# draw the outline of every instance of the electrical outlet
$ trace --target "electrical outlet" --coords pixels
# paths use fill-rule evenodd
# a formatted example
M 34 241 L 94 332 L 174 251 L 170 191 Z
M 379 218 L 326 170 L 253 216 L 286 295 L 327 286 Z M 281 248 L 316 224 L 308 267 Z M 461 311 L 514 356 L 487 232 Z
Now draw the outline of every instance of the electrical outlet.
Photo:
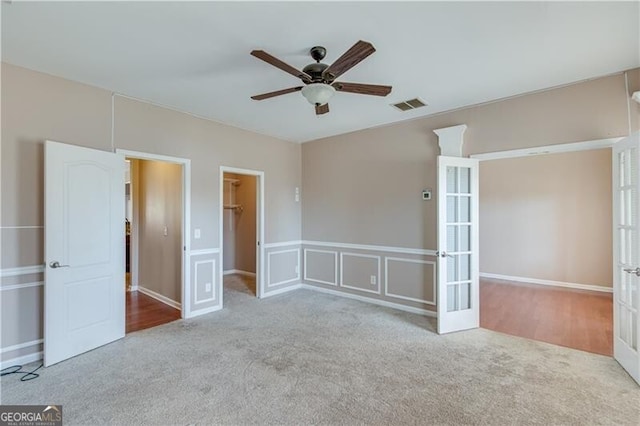
M 371 275 L 370 280 L 370 284 L 372 285 L 376 285 L 377 280 L 375 275 Z
M 205 286 L 205 290 L 206 292 L 210 292 L 211 290 L 211 283 L 206 283 Z
M 299 187 L 296 187 L 295 190 L 295 201 L 298 202 L 299 202 L 300 198 L 300 194 Z
M 164 228 L 163 232 L 164 236 L 168 236 L 168 230 L 167 226 L 164 226 Z
M 201 237 L 201 232 L 199 228 L 196 228 L 194 231 L 194 238 L 196 239 L 200 239 Z

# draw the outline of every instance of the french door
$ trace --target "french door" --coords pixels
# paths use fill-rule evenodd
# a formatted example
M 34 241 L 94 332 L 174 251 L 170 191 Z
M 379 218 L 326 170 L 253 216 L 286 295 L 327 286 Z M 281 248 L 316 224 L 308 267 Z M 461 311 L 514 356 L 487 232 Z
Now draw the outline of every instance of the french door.
M 479 327 L 479 301 L 478 222 L 479 218 L 478 209 L 478 160 L 466 158 L 438 156 L 438 250 L 437 254 L 438 286 L 437 296 L 438 316 L 438 334 L 446 333 Z
M 640 239 L 638 215 L 640 211 L 640 200 L 639 196 L 640 184 L 640 133 L 636 133 L 613 145 L 613 153 L 613 255 L 614 276 L 613 295 L 614 359 L 640 384 L 640 356 L 638 347 L 640 339 L 640 317 L 639 313 L 640 301 Z

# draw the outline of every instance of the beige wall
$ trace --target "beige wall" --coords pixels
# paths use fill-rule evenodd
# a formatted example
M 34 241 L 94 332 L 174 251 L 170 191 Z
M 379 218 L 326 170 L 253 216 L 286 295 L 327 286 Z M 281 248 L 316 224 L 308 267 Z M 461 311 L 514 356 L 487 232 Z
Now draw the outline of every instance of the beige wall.
M 462 124 L 467 124 L 464 147 L 464 155 L 623 136 L 629 134 L 629 121 L 634 132 L 640 125 L 638 105 L 632 102 L 629 109 L 629 94 L 640 89 L 640 69 L 628 72 L 629 92 L 625 87 L 625 74 L 620 74 L 433 116 L 308 142 L 302 145 L 303 188 L 302 193 L 302 232 L 304 241 L 329 243 L 322 246 L 325 250 L 341 253 L 346 250 L 344 244 L 354 244 L 375 255 L 376 246 L 389 246 L 395 249 L 391 252 L 381 252 L 381 290 L 380 295 L 305 279 L 306 283 L 426 309 L 434 309 L 431 305 L 414 300 L 429 300 L 432 289 L 428 263 L 421 271 L 413 265 L 405 264 L 401 286 L 392 290 L 385 281 L 390 272 L 397 273 L 401 264 L 387 258 L 409 259 L 415 250 L 422 251 L 426 263 L 436 259 L 428 252 L 436 250 L 437 222 L 437 158 L 439 154 L 438 139 L 432 130 Z M 307 257 L 305 269 L 318 271 L 311 261 L 328 262 L 328 256 Z M 430 201 L 421 200 L 421 190 L 431 188 L 435 197 Z M 601 273 L 584 281 L 603 284 L 610 283 L 599 279 L 607 273 Z M 319 280 L 325 281 L 327 273 Z
M 486 161 L 480 163 L 480 271 L 483 273 L 612 287 L 612 192 L 611 149 L 598 150 Z
M 2 68 L 1 107 L 2 120 L 1 139 L 1 234 L 2 250 L 0 264 L 4 274 L 0 284 L 10 289 L 2 292 L 15 292 L 22 307 L 1 323 L 2 348 L 30 342 L 36 336 L 33 346 L 24 350 L 39 351 L 41 336 L 41 318 L 33 322 L 34 312 L 41 316 L 42 305 L 41 292 L 30 290 L 30 283 L 42 287 L 42 273 L 30 274 L 33 270 L 41 271 L 44 262 L 43 243 L 44 201 L 43 144 L 46 139 L 109 151 L 115 148 L 185 158 L 191 160 L 191 229 L 200 229 L 202 237 L 198 239 L 191 238 L 190 288 L 191 302 L 195 310 L 206 310 L 217 303 L 205 289 L 207 283 L 216 284 L 221 262 L 218 251 L 220 247 L 219 186 L 221 165 L 259 170 L 265 172 L 265 243 L 300 241 L 301 223 L 300 204 L 294 200 L 295 188 L 301 186 L 301 146 L 123 97 L 115 96 L 113 104 L 113 148 L 112 143 L 112 96 L 108 91 L 3 63 Z M 7 312 L 9 298 L 3 298 L 1 310 Z M 5 276 L 9 269 L 19 275 Z M 12 353 L 4 353 L 1 359 L 7 359 Z
M 182 165 L 156 161 L 138 160 L 138 171 L 137 180 L 133 180 L 133 185 L 138 185 L 139 194 L 137 207 L 139 220 L 137 224 L 138 242 L 138 286 L 160 294 L 176 302 L 181 304 L 182 280 L 182 199 Z
M 256 201 L 257 191 L 257 178 L 253 176 L 230 173 L 225 173 L 225 178 L 238 180 L 238 185 L 231 185 L 225 182 L 224 195 L 225 204 L 229 198 L 229 192 L 231 192 L 232 204 L 239 204 L 243 208 L 237 211 L 229 209 L 224 212 L 224 271 L 237 270 L 254 273 L 256 272 L 256 225 L 257 205 Z

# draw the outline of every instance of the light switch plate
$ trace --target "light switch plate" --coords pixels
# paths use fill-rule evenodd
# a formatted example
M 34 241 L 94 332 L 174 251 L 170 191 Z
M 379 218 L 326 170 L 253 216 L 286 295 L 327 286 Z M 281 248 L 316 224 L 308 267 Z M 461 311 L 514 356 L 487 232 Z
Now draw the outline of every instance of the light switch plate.
M 211 290 L 211 283 L 206 283 L 205 286 L 205 290 L 206 292 L 210 292 Z
M 199 228 L 196 228 L 194 231 L 194 238 L 196 239 L 200 239 L 201 235 L 201 232 Z

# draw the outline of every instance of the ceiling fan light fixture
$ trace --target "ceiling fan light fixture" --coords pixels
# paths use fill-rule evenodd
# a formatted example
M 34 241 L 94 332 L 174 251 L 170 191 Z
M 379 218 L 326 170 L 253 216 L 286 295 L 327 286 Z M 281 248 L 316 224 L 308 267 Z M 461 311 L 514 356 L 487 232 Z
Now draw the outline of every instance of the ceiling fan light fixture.
M 301 93 L 307 100 L 310 104 L 315 105 L 323 105 L 327 103 L 334 94 L 336 90 L 330 85 L 322 83 L 311 83 L 302 88 Z

